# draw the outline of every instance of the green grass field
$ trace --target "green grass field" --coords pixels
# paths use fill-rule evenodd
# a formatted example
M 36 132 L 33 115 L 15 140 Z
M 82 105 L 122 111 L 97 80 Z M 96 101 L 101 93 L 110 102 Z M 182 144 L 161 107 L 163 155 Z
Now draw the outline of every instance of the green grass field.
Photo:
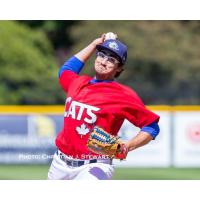
M 200 168 L 117 168 L 113 177 L 114 180 L 200 180 Z M 49 166 L 45 165 L 1 165 L 0 168 L 0 180 L 46 180 L 47 178 L 47 174 Z

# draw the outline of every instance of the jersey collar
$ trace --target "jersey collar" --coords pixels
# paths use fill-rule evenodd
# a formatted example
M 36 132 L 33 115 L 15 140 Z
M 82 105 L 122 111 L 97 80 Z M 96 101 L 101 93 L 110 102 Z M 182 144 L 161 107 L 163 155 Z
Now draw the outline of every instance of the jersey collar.
M 104 82 L 107 83 L 115 81 L 113 80 L 97 80 L 95 76 L 93 79 L 88 82 L 91 83 L 99 83 Z

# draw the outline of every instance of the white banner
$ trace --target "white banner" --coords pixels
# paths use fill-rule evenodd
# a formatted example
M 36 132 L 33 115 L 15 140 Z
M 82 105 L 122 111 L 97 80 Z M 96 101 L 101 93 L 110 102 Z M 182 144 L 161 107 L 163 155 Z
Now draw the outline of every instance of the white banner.
M 174 136 L 173 141 L 174 139 L 174 165 L 177 167 L 199 167 L 200 165 L 200 112 L 185 112 L 181 111 L 183 112 L 176 112 L 174 115 Z
M 118 167 L 167 167 L 171 166 L 180 167 L 200 167 L 200 107 L 181 107 L 175 106 L 155 113 L 161 116 L 159 124 L 161 130 L 160 133 L 155 140 L 153 140 L 148 144 L 133 151 L 128 154 L 126 161 L 118 161 L 114 160 L 114 164 Z M 10 115 L 0 114 L 0 163 L 48 163 L 50 157 L 54 152 L 56 148 L 54 142 L 56 135 L 62 127 L 63 123 L 63 116 L 57 114 L 53 115 L 33 114 L 13 115 L 15 114 Z M 128 140 L 134 137 L 140 130 L 127 121 L 125 121 L 119 132 L 119 134 L 124 141 Z M 28 158 L 27 155 L 31 155 Z

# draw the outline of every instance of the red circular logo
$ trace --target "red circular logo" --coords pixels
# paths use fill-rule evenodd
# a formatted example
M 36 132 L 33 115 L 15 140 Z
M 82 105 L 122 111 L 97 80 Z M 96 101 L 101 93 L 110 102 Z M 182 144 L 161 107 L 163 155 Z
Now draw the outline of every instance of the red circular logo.
M 200 140 L 200 124 L 193 124 L 189 125 L 189 126 L 187 130 L 188 136 L 191 141 L 197 143 L 198 142 L 199 144 Z

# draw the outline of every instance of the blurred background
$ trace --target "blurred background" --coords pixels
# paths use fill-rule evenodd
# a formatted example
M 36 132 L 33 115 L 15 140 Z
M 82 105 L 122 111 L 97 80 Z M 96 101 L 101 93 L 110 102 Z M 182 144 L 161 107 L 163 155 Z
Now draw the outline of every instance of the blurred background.
M 54 139 L 62 127 L 64 110 L 65 96 L 58 83 L 58 70 L 65 60 L 86 46 L 92 41 L 103 33 L 111 31 L 117 33 L 120 40 L 128 45 L 128 59 L 124 71 L 118 80 L 121 84 L 125 84 L 134 89 L 149 108 L 161 116 L 160 124 L 161 132 L 157 139 L 146 146 L 130 153 L 126 161 L 119 162 L 115 161 L 116 169 L 113 179 L 159 179 L 163 180 L 170 179 L 200 179 L 200 48 L 200 21 L 120 21 L 116 20 L 112 21 L 107 20 L 97 21 L 26 21 L 0 21 L 0 179 L 46 179 L 49 166 L 55 150 Z M 131 138 L 139 131 L 126 120 L 119 133 L 124 140 Z M 86 65 L 81 74 L 94 75 L 93 67 L 94 57 Z

